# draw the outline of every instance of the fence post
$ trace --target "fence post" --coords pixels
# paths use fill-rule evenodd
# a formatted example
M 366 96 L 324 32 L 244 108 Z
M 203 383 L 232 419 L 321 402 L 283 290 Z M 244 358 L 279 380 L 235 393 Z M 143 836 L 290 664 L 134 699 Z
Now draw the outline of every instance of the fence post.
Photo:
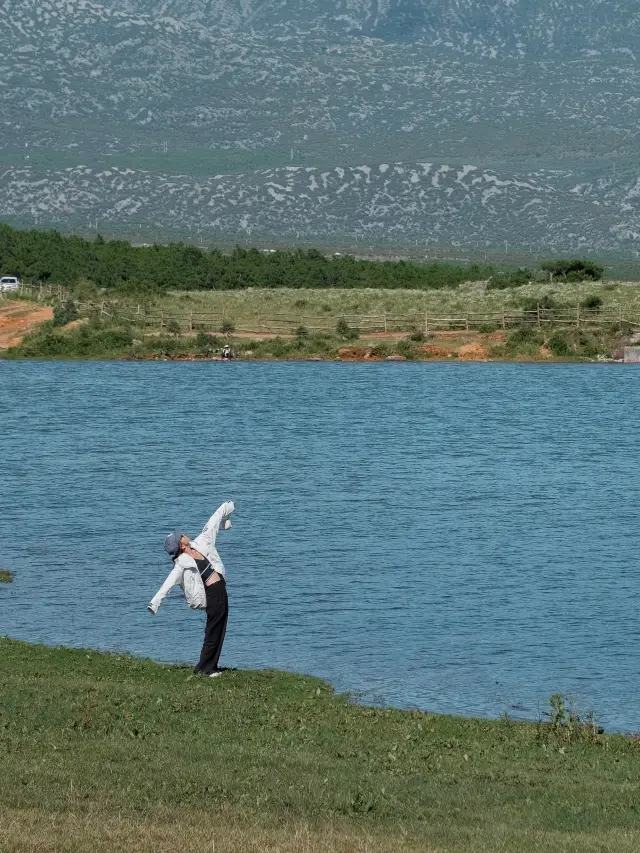
M 505 312 L 503 308 L 502 313 L 502 328 L 505 329 L 506 329 L 506 325 Z
M 386 334 L 387 330 L 387 313 L 385 309 L 384 316 L 384 331 Z
M 428 334 L 429 328 L 429 321 L 428 314 L 429 313 L 425 312 L 425 334 Z
M 579 329 L 580 321 L 580 306 L 578 305 L 576 309 L 576 325 Z
M 540 305 L 538 303 L 537 308 L 537 326 L 539 330 L 541 326 L 541 324 Z
M 193 332 L 193 311 L 190 312 L 189 325 L 189 331 L 192 332 Z
M 160 319 L 160 330 L 162 330 L 164 325 L 164 312 L 165 311 L 161 310 Z

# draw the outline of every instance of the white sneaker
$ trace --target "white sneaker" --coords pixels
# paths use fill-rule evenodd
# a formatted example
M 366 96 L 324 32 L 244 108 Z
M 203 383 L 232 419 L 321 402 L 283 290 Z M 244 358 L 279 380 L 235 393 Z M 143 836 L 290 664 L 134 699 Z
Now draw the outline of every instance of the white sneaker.
M 209 678 L 214 678 L 222 675 L 222 671 L 220 669 L 209 674 L 208 675 Z

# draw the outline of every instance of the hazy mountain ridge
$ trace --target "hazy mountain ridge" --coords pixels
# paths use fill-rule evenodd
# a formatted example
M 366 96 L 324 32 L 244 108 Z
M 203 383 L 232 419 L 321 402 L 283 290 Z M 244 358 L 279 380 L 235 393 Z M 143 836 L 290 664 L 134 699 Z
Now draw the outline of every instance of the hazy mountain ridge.
M 539 0 L 478 4 L 469 0 L 339 0 L 335 2 L 279 0 L 111 0 L 0 0 L 0 171 L 5 189 L 2 217 L 40 216 L 38 221 L 68 228 L 80 218 L 101 216 L 120 202 L 98 177 L 112 161 L 117 171 L 133 167 L 129 193 L 141 224 L 167 214 L 157 192 L 172 171 L 186 174 L 174 192 L 194 193 L 203 180 L 219 188 L 211 173 L 238 170 L 237 187 L 262 187 L 267 178 L 280 182 L 288 164 L 301 164 L 320 174 L 344 164 L 421 161 L 474 163 L 507 177 L 543 174 L 550 191 L 533 205 L 549 210 L 538 219 L 527 206 L 526 188 L 511 184 L 483 232 L 502 242 L 517 225 L 512 242 L 533 243 L 545 239 L 544 228 L 558 229 L 557 239 L 572 245 L 580 228 L 600 245 L 624 246 L 638 230 L 638 200 L 632 191 L 640 171 L 639 127 L 640 73 L 632 51 L 640 33 L 640 10 L 629 2 Z M 304 233 L 364 233 L 369 209 L 375 231 L 387 216 L 387 227 L 413 235 L 433 233 L 435 219 L 443 218 L 439 233 L 472 241 L 478 228 L 463 216 L 463 209 L 484 210 L 475 187 L 467 198 L 455 185 L 448 199 L 437 193 L 418 197 L 398 180 L 384 190 L 397 195 L 391 203 L 371 206 L 371 191 L 342 190 L 331 203 L 296 193 L 289 208 L 303 218 Z M 234 213 L 233 191 L 224 194 L 218 226 L 234 233 L 269 231 L 277 218 L 272 195 L 262 188 L 246 225 Z M 175 219 L 176 234 L 204 233 L 210 210 L 188 199 Z M 27 181 L 13 179 L 22 173 L 69 189 L 74 204 L 67 210 Z M 551 197 L 567 207 L 553 222 Z M 284 220 L 288 235 L 301 230 Z
M 219 175 L 202 180 L 123 169 L 94 170 L 84 166 L 44 175 L 28 169 L 7 170 L 0 178 L 0 192 L 9 203 L 4 212 L 16 224 L 32 224 L 43 219 L 55 224 L 67 223 L 86 230 L 91 220 L 99 219 L 99 228 L 110 233 L 135 234 L 142 220 L 163 238 L 171 230 L 188 236 L 220 239 L 227 235 L 266 238 L 339 240 L 344 237 L 374 240 L 385 235 L 432 245 L 442 242 L 488 246 L 508 242 L 521 245 L 534 244 L 557 250 L 612 249 L 640 237 L 640 180 L 622 184 L 604 179 L 576 184 L 572 173 L 548 172 L 506 176 L 468 164 L 458 166 L 426 163 L 389 163 L 325 169 L 292 166 L 238 175 Z
M 215 0 L 162 0 L 159 4 L 146 0 L 118 0 L 110 5 L 132 12 L 159 13 L 212 28 L 218 27 L 273 36 L 304 34 L 339 37 L 343 35 L 365 35 L 389 41 L 427 40 L 431 43 L 462 47 L 469 52 L 518 54 L 564 51 L 637 49 L 640 26 L 640 9 L 628 0 L 516 0 L 478 4 L 477 0 Z

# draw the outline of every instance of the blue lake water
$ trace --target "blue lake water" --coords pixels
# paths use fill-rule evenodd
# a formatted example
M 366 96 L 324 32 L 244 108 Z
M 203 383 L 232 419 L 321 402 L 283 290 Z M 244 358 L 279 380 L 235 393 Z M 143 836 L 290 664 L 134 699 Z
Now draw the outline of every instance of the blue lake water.
M 0 589 L 0 634 L 33 641 L 128 651 L 166 661 L 196 661 L 204 621 L 174 592 L 154 618 L 145 608 L 171 567 L 162 548 L 163 536 L 175 526 L 195 535 L 220 502 L 233 498 L 237 507 L 231 531 L 219 533 L 219 549 L 227 569 L 231 611 L 222 666 L 281 668 L 315 674 L 364 701 L 463 714 L 537 718 L 553 691 L 565 691 L 609 729 L 640 730 L 638 688 L 640 505 L 637 430 L 640 372 L 634 368 L 589 365 L 246 363 L 0 363 L 0 567 L 15 570 L 15 583 Z

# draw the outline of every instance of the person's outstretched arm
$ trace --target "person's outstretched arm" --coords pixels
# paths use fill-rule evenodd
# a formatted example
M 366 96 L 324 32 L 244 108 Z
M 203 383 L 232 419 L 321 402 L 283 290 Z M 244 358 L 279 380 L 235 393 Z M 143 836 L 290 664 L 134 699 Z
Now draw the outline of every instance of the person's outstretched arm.
M 162 602 L 172 588 L 180 582 L 182 575 L 182 569 L 176 563 L 159 590 L 149 603 L 147 607 L 149 611 L 156 614 Z
M 233 501 L 227 501 L 220 506 L 210 518 L 204 527 L 202 533 L 193 542 L 198 549 L 198 542 L 203 539 L 209 547 L 215 547 L 216 539 L 219 530 L 222 524 L 226 524 L 229 515 L 234 511 L 235 507 Z

